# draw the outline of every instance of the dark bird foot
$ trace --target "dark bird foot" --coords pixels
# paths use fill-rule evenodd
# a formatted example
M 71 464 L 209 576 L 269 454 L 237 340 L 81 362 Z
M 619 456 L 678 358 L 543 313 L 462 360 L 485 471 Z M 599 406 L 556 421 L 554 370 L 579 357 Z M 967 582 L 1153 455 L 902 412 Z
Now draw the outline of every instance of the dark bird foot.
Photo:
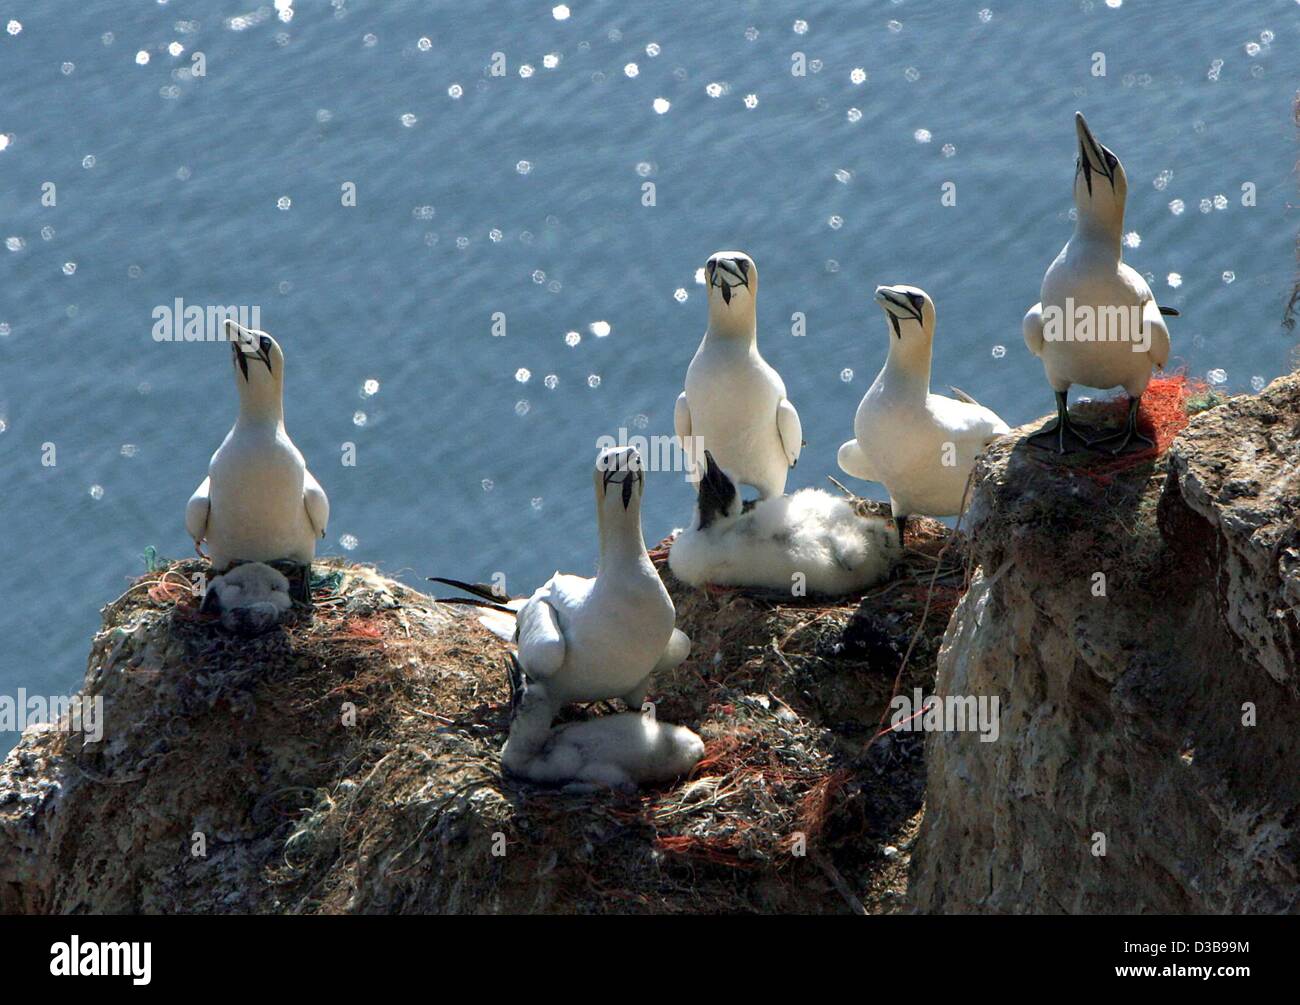
M 1137 452 L 1156 448 L 1155 442 L 1127 424 L 1116 432 L 1087 441 L 1087 448 L 1107 452 L 1113 457 L 1125 452 Z
M 1108 451 L 1112 456 L 1117 456 L 1130 448 L 1137 450 L 1150 450 L 1156 447 L 1155 442 L 1137 430 L 1137 416 L 1141 397 L 1130 397 L 1126 421 L 1118 431 L 1087 441 L 1088 449 Z
M 1089 448 L 1089 440 L 1067 419 L 1064 422 L 1059 418 L 1037 432 L 1026 437 L 1025 442 L 1030 445 L 1054 450 L 1058 455 Z

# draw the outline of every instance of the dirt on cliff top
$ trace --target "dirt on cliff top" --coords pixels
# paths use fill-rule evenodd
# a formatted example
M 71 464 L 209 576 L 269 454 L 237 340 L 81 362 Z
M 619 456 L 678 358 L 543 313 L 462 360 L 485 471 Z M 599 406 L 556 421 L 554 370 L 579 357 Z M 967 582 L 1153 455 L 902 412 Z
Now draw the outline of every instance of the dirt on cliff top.
M 921 733 L 877 734 L 894 688 L 931 690 L 938 643 L 965 579 L 959 547 L 938 523 L 920 520 L 899 574 L 861 599 L 827 604 L 684 587 L 663 569 L 693 655 L 652 690 L 659 718 L 694 728 L 707 741 L 705 758 L 688 779 L 635 793 L 557 791 L 502 777 L 498 755 L 509 722 L 504 646 L 465 609 L 442 606 L 371 569 L 327 560 L 315 564 L 314 609 L 255 639 L 238 638 L 200 611 L 189 585 L 204 564 L 180 561 L 149 573 L 103 611 L 104 627 L 94 639 L 83 691 L 105 699 L 105 734 L 97 744 L 57 731 L 29 732 L 0 769 L 0 908 L 6 911 L 575 912 L 893 911 L 903 906 L 910 844 L 920 823 L 923 789 Z M 567 718 L 604 713 L 614 705 L 567 710 Z M 895 681 L 910 644 L 907 672 Z

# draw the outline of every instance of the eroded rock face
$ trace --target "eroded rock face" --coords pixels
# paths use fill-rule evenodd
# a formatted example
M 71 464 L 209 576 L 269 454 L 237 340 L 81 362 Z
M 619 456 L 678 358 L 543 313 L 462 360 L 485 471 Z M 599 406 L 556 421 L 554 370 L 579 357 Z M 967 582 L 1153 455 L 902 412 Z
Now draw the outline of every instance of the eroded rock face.
M 1099 478 L 1083 457 L 1056 458 L 1021 443 L 1029 426 L 998 442 L 980 463 L 970 515 L 971 549 L 980 568 L 950 623 L 939 658 L 939 695 L 997 695 L 1001 701 L 1000 738 L 984 744 L 975 733 L 933 733 L 927 738 L 927 813 L 911 866 L 914 907 L 929 912 L 1272 912 L 1300 910 L 1300 701 L 1296 665 L 1300 644 L 1300 375 L 1195 416 L 1165 457 Z

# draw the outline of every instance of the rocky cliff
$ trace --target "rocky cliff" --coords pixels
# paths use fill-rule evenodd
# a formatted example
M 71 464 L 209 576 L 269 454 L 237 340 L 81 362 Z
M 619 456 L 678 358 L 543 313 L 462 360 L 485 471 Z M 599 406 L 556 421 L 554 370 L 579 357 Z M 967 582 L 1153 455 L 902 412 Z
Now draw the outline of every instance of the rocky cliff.
M 914 906 L 929 912 L 1271 912 L 1300 910 L 1300 529 L 1300 376 L 1278 379 L 1260 395 L 1239 397 L 1194 417 L 1165 455 L 1107 471 L 1085 457 L 1054 458 L 1019 442 L 1024 430 L 997 443 L 978 465 L 969 519 L 971 558 L 978 568 L 949 625 L 939 659 L 937 690 L 942 695 L 998 695 L 1001 709 L 999 740 L 987 744 L 971 733 L 947 732 L 929 736 L 927 810 L 912 869 Z
M 995 443 L 976 470 L 965 540 L 926 523 L 900 575 L 853 603 L 829 604 L 684 588 L 664 572 L 693 655 L 653 689 L 659 717 L 700 732 L 707 754 L 691 777 L 631 794 L 541 788 L 502 777 L 498 756 L 508 718 L 504 647 L 464 609 L 446 608 L 369 568 L 318 562 L 313 609 L 254 639 L 239 638 L 201 611 L 188 586 L 200 563 L 179 562 L 145 575 L 103 611 L 103 629 L 93 640 L 82 693 L 104 700 L 104 736 L 95 743 L 75 732 L 31 729 L 0 767 L 0 912 L 893 912 L 1288 912 L 1300 909 L 1300 530 L 1300 376 L 1201 412 L 1161 453 L 1117 462 L 1026 449 L 1018 432 Z M 891 694 L 936 690 L 941 698 L 998 697 L 996 731 L 880 732 Z

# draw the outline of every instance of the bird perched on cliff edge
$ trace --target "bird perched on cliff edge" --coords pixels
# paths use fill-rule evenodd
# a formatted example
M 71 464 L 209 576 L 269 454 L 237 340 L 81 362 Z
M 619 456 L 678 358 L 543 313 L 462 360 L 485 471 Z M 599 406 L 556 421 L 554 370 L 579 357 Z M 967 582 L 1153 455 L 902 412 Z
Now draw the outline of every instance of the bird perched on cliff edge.
M 686 372 L 685 389 L 676 401 L 674 419 L 675 431 L 697 466 L 703 451 L 690 449 L 692 443 L 703 444 L 739 483 L 752 486 L 765 498 L 783 494 L 788 472 L 797 462 L 803 444 L 800 417 L 788 399 L 782 378 L 762 357 L 757 346 L 756 312 L 757 270 L 752 258 L 741 252 L 725 251 L 712 254 L 705 267 L 709 314 L 707 331 Z
M 461 581 L 435 577 L 431 579 L 468 591 L 506 618 L 484 618 L 485 626 L 516 643 L 523 687 L 502 753 L 502 765 L 516 774 L 548 781 L 558 780 L 545 752 L 555 715 L 564 704 L 622 698 L 631 708 L 640 709 L 655 674 L 675 667 L 689 655 L 690 639 L 674 627 L 675 608 L 645 548 L 640 519 L 644 473 L 639 453 L 631 446 L 601 451 L 593 473 L 601 553 L 594 579 L 557 573 L 525 600 L 504 602 L 487 590 Z
M 1149 448 L 1155 444 L 1137 431 L 1136 422 L 1140 399 L 1149 382 L 1152 368 L 1163 368 L 1170 354 L 1170 337 L 1162 315 L 1177 315 L 1177 310 L 1159 307 L 1144 277 L 1121 261 L 1122 237 L 1127 188 L 1125 169 L 1113 152 L 1096 141 L 1081 112 L 1075 114 L 1078 151 L 1073 191 L 1077 217 L 1074 233 L 1047 270 L 1042 282 L 1039 302 L 1028 311 L 1023 320 L 1023 336 L 1029 350 L 1040 357 L 1056 398 L 1057 421 L 1028 438 L 1029 443 L 1054 442 L 1058 453 L 1065 453 L 1067 442 L 1091 447 L 1112 445 L 1116 455 L 1135 440 Z M 1090 441 L 1071 424 L 1067 404 L 1068 389 L 1075 383 L 1103 389 L 1122 385 L 1130 398 L 1126 423 L 1118 432 Z
M 914 286 L 877 287 L 875 297 L 889 319 L 889 349 L 887 361 L 859 405 L 854 420 L 855 438 L 841 445 L 837 460 L 842 470 L 856 478 L 883 483 L 889 494 L 900 545 L 909 515 L 952 516 L 960 512 L 967 481 L 977 455 L 996 437 L 1010 431 L 1006 423 L 996 414 L 956 388 L 957 400 L 929 392 L 935 312 L 930 296 Z
M 276 340 L 264 331 L 248 329 L 227 318 L 224 331 L 231 345 L 233 375 L 239 398 L 239 411 L 234 425 L 211 458 L 208 474 L 187 503 L 185 521 L 197 551 L 204 540 L 209 544 L 212 571 L 222 572 L 235 562 L 288 560 L 306 567 L 296 599 L 309 601 L 310 564 L 314 556 L 316 541 L 324 535 L 329 517 L 329 500 L 285 430 L 283 418 L 284 355 Z

